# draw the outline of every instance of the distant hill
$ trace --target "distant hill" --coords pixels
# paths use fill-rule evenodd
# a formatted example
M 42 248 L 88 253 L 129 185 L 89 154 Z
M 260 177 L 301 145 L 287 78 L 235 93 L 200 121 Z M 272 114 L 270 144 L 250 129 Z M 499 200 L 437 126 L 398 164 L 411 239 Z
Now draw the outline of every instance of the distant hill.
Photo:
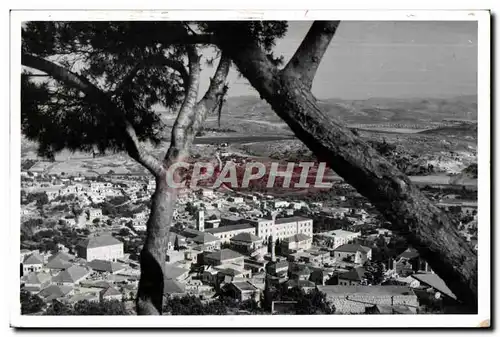
M 433 123 L 439 123 L 446 119 L 477 121 L 477 96 L 461 96 L 460 97 L 441 99 L 408 99 L 374 98 L 363 100 L 353 100 L 331 99 L 318 100 L 318 104 L 325 113 L 336 118 L 341 122 L 352 125 L 359 124 L 365 125 L 369 124 L 382 125 L 387 128 L 399 128 L 409 125 L 419 126 L 423 128 L 434 127 Z M 294 135 L 288 125 L 281 120 L 266 101 L 254 96 L 239 96 L 237 97 L 229 97 L 223 109 L 220 129 L 217 120 L 216 114 L 209 115 L 203 126 L 207 129 L 231 130 L 227 135 L 236 136 Z M 21 145 L 23 157 L 36 158 L 36 143 L 28 141 L 23 136 Z M 470 130 L 439 128 L 428 131 L 428 135 L 444 135 L 448 133 L 460 132 L 470 135 L 478 130 Z M 163 121 L 170 128 L 176 118 L 174 114 L 164 114 Z M 224 134 L 223 130 L 219 133 Z
M 475 183 L 477 184 L 478 173 L 477 168 L 477 163 L 472 163 L 464 169 L 463 168 L 462 172 L 454 176 L 450 179 L 450 183 L 453 184 L 460 184 Z
M 372 98 L 364 100 L 352 100 L 332 99 L 318 100 L 320 107 L 328 114 L 337 118 L 345 123 L 371 124 L 376 123 L 419 123 L 440 122 L 444 119 L 464 119 L 472 121 L 477 121 L 477 96 L 461 96 L 452 98 L 410 99 Z M 265 101 L 257 97 L 250 96 L 230 97 L 224 110 L 224 116 L 240 118 L 244 117 L 248 119 L 263 120 L 271 122 L 281 122 L 279 118 Z
M 468 137 L 477 138 L 477 133 L 478 131 L 477 127 L 477 123 L 463 123 L 454 125 L 436 128 L 437 129 L 426 130 L 419 133 L 429 135 L 453 136 L 460 137 Z

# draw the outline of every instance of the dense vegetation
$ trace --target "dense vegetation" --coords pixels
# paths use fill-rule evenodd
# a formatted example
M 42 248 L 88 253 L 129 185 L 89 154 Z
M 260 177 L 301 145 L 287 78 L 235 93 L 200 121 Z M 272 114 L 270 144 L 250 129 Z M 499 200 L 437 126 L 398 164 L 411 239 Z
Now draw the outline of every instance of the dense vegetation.
M 327 300 L 325 294 L 318 291 L 319 290 L 314 290 L 307 292 L 297 287 L 290 288 L 285 284 L 280 285 L 282 286 L 271 287 L 271 295 L 272 301 L 284 301 L 297 302 L 289 308 L 289 311 L 281 313 L 286 313 L 302 315 L 327 314 L 335 314 L 335 308 Z M 269 299 L 267 305 L 271 305 Z
M 97 302 L 88 301 L 86 300 L 77 302 L 73 307 L 59 302 L 59 301 L 54 300 L 47 309 L 44 315 L 127 315 L 131 314 L 126 310 L 124 303 L 116 300 L 108 300 Z
M 44 192 L 38 192 L 36 193 L 29 193 L 25 195 L 25 198 L 22 198 L 21 203 L 23 205 L 32 203 L 34 201 L 36 202 L 36 206 L 39 207 L 48 204 L 49 200 L 48 199 L 48 195 Z
M 464 168 L 464 173 L 469 174 L 472 176 L 470 177 L 477 179 L 478 175 L 478 167 L 477 163 L 471 163 L 465 170 Z
M 21 314 L 25 315 L 26 314 L 32 314 L 40 312 L 45 305 L 45 304 L 42 299 L 38 296 L 37 295 L 33 295 L 27 291 L 21 289 L 20 297 L 21 307 Z

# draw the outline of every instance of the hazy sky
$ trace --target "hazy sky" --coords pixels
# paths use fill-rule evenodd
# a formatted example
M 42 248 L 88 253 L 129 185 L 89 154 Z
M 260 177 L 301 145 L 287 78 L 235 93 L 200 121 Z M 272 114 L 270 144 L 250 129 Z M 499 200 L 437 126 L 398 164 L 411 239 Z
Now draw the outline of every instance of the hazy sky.
M 443 97 L 467 94 L 476 94 L 477 88 L 477 22 L 428 22 L 408 21 L 404 22 L 380 21 L 343 21 L 324 56 L 313 85 L 313 93 L 319 98 L 365 99 L 371 97 Z M 290 22 L 286 37 L 278 41 L 275 49 L 276 55 L 283 55 L 286 62 L 293 54 L 310 27 L 311 22 Z M 229 75 L 230 89 L 229 96 L 258 95 L 243 77 L 239 79 L 234 68 Z M 209 85 L 208 77 L 212 75 L 213 69 L 203 71 L 201 93 Z

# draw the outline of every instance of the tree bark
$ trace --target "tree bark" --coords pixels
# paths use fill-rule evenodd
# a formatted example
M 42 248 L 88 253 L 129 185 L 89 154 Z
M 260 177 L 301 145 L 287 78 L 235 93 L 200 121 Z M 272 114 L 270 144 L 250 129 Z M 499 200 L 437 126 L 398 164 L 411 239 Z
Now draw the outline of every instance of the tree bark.
M 164 285 L 164 274 L 165 262 L 168 244 L 168 236 L 173 214 L 177 193 L 176 189 L 170 188 L 166 185 L 166 180 L 159 176 L 156 179 L 156 189 L 152 198 L 151 212 L 147 224 L 147 236 L 140 257 L 141 274 L 138 291 L 136 299 L 136 306 L 138 315 L 161 315 L 163 303 Z
M 132 124 L 125 118 L 125 114 L 110 98 L 108 93 L 102 91 L 84 77 L 74 73 L 52 62 L 33 55 L 22 54 L 22 65 L 45 72 L 51 76 L 67 85 L 78 89 L 85 94 L 84 99 L 98 104 L 102 110 L 109 112 L 113 126 L 119 128 L 123 133 L 123 141 L 128 154 L 151 172 L 156 179 L 156 188 L 152 198 L 151 212 L 147 224 L 147 233 L 141 256 L 141 277 L 136 302 L 137 312 L 141 315 L 158 315 L 162 313 L 164 286 L 164 271 L 166 255 L 168 244 L 168 236 L 178 192 L 176 188 L 167 184 L 166 173 L 169 167 L 176 162 L 183 161 L 187 156 L 191 145 L 208 112 L 214 109 L 217 95 L 222 91 L 231 63 L 228 57 L 222 57 L 208 90 L 202 99 L 197 103 L 200 74 L 200 58 L 195 46 L 187 46 L 189 62 L 189 77 L 185 79 L 186 93 L 185 98 L 173 127 L 170 146 L 163 160 L 159 160 L 147 152 L 139 142 Z M 132 81 L 132 74 L 127 80 Z M 181 179 L 177 173 L 176 178 Z
M 151 211 L 147 226 L 146 240 L 141 253 L 141 277 L 136 302 L 137 314 L 142 315 L 161 315 L 163 307 L 165 267 L 169 231 L 171 226 L 173 213 L 177 196 L 177 191 L 173 186 L 168 186 L 167 177 L 167 171 L 170 166 L 186 157 L 196 131 L 193 127 L 197 112 L 195 108 L 198 93 L 200 73 L 200 59 L 195 46 L 188 46 L 189 73 L 184 100 L 172 129 L 171 143 L 163 161 L 163 169 L 156 177 L 156 188 L 152 200 Z
M 395 231 L 403 235 L 411 245 L 415 247 L 432 268 L 446 283 L 459 299 L 475 308 L 477 304 L 477 257 L 473 250 L 458 233 L 447 217 L 414 186 L 407 177 L 366 143 L 335 119 L 322 112 L 310 90 L 310 81 L 301 82 L 301 77 L 287 70 L 281 71 L 271 63 L 258 45 L 250 43 L 237 43 L 233 40 L 222 40 L 219 46 L 224 52 L 228 53 L 241 72 L 273 109 L 289 126 L 300 140 L 317 156 L 318 160 L 326 161 L 330 167 L 367 198 L 393 225 Z M 295 64 L 302 64 L 300 53 Z
M 340 21 L 315 21 L 297 50 L 284 69 L 283 72 L 290 76 L 294 76 L 303 83 L 304 86 L 311 88 L 314 78 L 323 56 L 327 49 L 332 38 L 336 32 Z
M 196 102 L 198 94 L 200 71 L 199 56 L 195 48 L 189 45 L 188 50 L 190 72 L 186 95 L 172 130 L 171 143 L 163 162 L 163 170 L 156 178 L 156 190 L 152 200 L 151 213 L 147 226 L 147 235 L 145 244 L 141 253 L 141 276 L 136 305 L 138 315 L 157 315 L 162 314 L 164 290 L 164 272 L 168 241 L 168 235 L 172 222 L 172 218 L 178 191 L 167 184 L 166 172 L 171 165 L 184 160 L 188 155 L 190 147 L 207 114 L 214 106 L 214 101 L 216 96 L 222 88 L 230 67 L 230 58 L 222 57 L 208 90 L 200 101 Z M 180 180 L 182 178 L 177 174 L 176 179 Z

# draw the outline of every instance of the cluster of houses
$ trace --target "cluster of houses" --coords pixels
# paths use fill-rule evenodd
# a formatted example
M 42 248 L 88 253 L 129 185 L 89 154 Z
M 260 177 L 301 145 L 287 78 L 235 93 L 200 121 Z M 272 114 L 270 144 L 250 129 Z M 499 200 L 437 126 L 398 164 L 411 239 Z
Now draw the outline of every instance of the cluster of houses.
M 62 177 L 58 175 L 47 175 L 42 173 L 21 171 L 23 190 L 27 193 L 46 193 L 49 201 L 53 201 L 59 197 L 63 197 L 73 195 L 79 198 L 79 201 L 85 205 L 93 203 L 96 204 L 104 202 L 107 198 L 126 196 L 133 201 L 149 196 L 152 191 L 152 185 L 151 180 L 145 183 L 142 179 L 126 179 L 122 176 L 111 180 L 103 181 L 89 180 L 85 177 L 78 176 L 66 177 Z
M 39 296 L 47 303 L 57 300 L 67 304 L 72 304 L 84 300 L 99 302 L 105 300 L 120 300 L 134 297 L 139 275 L 138 271 L 130 266 L 124 257 L 123 243 L 110 235 L 102 235 L 98 236 L 92 236 L 78 244 L 76 248 L 77 254 L 76 256 L 64 251 L 60 251 L 54 254 L 45 254 L 35 251 L 21 250 L 21 285 L 23 289 Z
M 179 200 L 184 206 L 189 200 L 196 208 L 193 219 L 184 212 L 175 212 L 174 220 L 192 220 L 191 226 L 173 226 L 168 237 L 168 247 L 164 269 L 164 296 L 183 296 L 189 294 L 206 299 L 214 298 L 222 291 L 240 301 L 252 299 L 260 302 L 267 285 L 275 283 L 291 288 L 298 287 L 307 292 L 315 290 L 325 293 L 338 314 L 347 314 L 373 312 L 384 313 L 416 313 L 419 307 L 419 297 L 422 293 L 437 298 L 442 296 L 456 300 L 454 295 L 413 249 L 409 248 L 394 259 L 382 262 L 386 265 L 382 281 L 374 285 L 365 266 L 372 260 L 372 241 L 382 236 L 390 239 L 391 231 L 380 228 L 371 238 L 356 231 L 341 229 L 313 233 L 313 219 L 302 216 L 294 216 L 294 211 L 310 206 L 338 217 L 350 217 L 354 226 L 367 221 L 367 213 L 361 210 L 354 212 L 348 209 L 324 209 L 320 203 L 289 202 L 251 196 L 235 196 L 224 202 L 212 191 L 202 189 L 196 199 L 191 196 Z M 83 300 L 98 301 L 109 299 L 132 300 L 137 292 L 139 273 L 138 263 L 128 258 L 123 249 L 123 243 L 110 234 L 91 235 L 72 249 L 76 256 L 62 250 L 55 254 L 44 254 L 34 251 L 21 251 L 21 284 L 24 289 L 39 296 L 48 303 L 55 300 L 70 304 Z M 79 183 L 58 188 L 52 186 L 44 188 L 50 200 L 62 195 L 70 194 L 90 196 L 93 201 L 120 195 L 136 195 L 141 191 L 151 192 L 155 188 L 154 180 L 146 184 L 131 184 L 127 189 L 108 182 Z M 245 216 L 230 214 L 206 217 L 213 210 L 228 204 L 243 208 L 251 204 L 259 204 L 261 209 L 255 210 L 248 206 Z M 134 214 L 133 223 L 136 230 L 145 230 L 147 213 Z M 101 209 L 89 209 L 86 221 L 102 217 Z

